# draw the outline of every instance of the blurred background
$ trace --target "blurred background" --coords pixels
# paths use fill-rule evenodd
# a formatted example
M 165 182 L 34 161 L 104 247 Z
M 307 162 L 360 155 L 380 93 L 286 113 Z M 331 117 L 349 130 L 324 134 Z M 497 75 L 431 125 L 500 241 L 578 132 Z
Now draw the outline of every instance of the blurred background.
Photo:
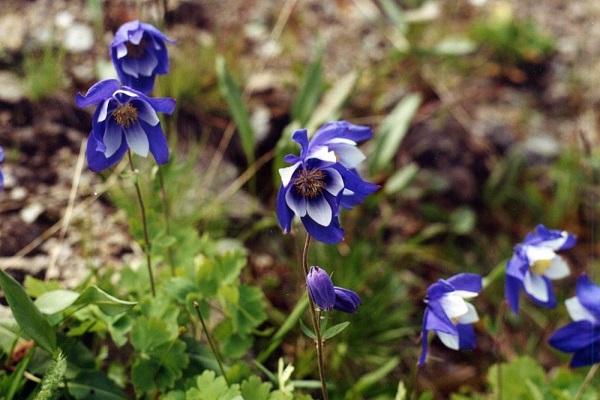
M 598 231 L 600 212 L 600 3 L 596 0 L 452 0 L 311 0 L 3 1 L 0 13 L 0 144 L 5 150 L 5 190 L 0 193 L 0 265 L 22 281 L 27 277 L 60 279 L 64 287 L 73 287 L 99 271 L 141 261 L 143 252 L 131 239 L 141 227 L 129 219 L 137 215 L 136 202 L 124 194 L 120 169 L 97 176 L 86 169 L 82 153 L 91 124 L 91 113 L 74 106 L 74 95 L 100 79 L 115 77 L 107 48 L 117 27 L 134 18 L 157 25 L 177 42 L 170 46 L 171 73 L 159 77 L 155 95 L 175 97 L 177 112 L 164 122 L 175 157 L 165 173 L 174 217 L 191 224 L 198 233 L 238 241 L 248 249 L 248 264 L 241 274 L 244 282 L 261 287 L 266 296 L 268 318 L 261 329 L 277 328 L 294 307 L 302 289 L 298 259 L 302 235 L 282 236 L 273 212 L 281 155 L 296 149 L 289 142 L 289 131 L 300 126 L 313 130 L 326 120 L 341 119 L 373 127 L 376 137 L 362 148 L 369 157 L 363 173 L 383 188 L 364 205 L 342 215 L 347 239 L 338 246 L 314 246 L 310 261 L 332 271 L 337 285 L 354 288 L 364 300 L 360 312 L 350 317 L 352 325 L 328 345 L 328 372 L 339 398 L 391 398 L 401 380 L 407 383 L 420 349 L 419 334 L 426 286 L 436 280 L 463 271 L 490 274 L 486 291 L 477 302 L 482 320 L 477 326 L 479 346 L 473 353 L 452 352 L 433 339 L 430 361 L 419 377 L 419 386 L 436 398 L 481 398 L 495 390 L 491 365 L 500 360 L 516 360 L 508 372 L 542 387 L 552 381 L 558 392 L 578 387 L 583 373 L 566 371 L 567 359 L 544 344 L 551 331 L 568 320 L 563 307 L 545 313 L 528 303 L 525 317 L 507 317 L 503 335 L 494 338 L 495 321 L 503 296 L 503 267 L 516 243 L 539 223 L 576 233 L 580 243 L 566 255 L 574 274 L 557 285 L 559 300 L 573 295 L 575 277 L 586 270 L 597 283 L 600 279 Z M 314 378 L 314 354 L 296 327 L 275 352 L 295 363 L 297 378 Z M 161 214 L 158 196 L 149 187 L 150 213 Z M 269 343 L 259 335 L 249 354 L 256 357 Z M 517 385 L 507 398 L 528 398 L 527 385 Z M 272 366 L 277 358 L 269 352 L 262 361 Z M 232 118 L 238 106 L 243 108 L 241 120 Z M 230 99 L 236 95 L 243 100 L 241 106 Z

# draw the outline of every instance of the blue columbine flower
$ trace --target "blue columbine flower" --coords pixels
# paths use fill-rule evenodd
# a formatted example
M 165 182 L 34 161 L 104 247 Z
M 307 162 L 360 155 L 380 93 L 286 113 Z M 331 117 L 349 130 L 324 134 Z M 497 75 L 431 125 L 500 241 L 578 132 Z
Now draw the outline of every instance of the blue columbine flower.
M 523 242 L 516 245 L 512 257 L 507 264 L 505 294 L 507 300 L 514 313 L 518 313 L 519 307 L 519 296 L 521 287 L 535 303 L 544 307 L 552 308 L 556 306 L 556 300 L 552 287 L 551 280 L 561 279 L 569 275 L 569 267 L 565 260 L 555 253 L 559 251 L 569 249 L 575 245 L 576 241 L 575 236 L 565 231 L 547 229 L 544 225 L 538 225 L 534 231 L 528 234 Z
M 136 90 L 120 84 L 118 80 L 103 80 L 92 86 L 85 95 L 78 94 L 76 100 L 78 107 L 85 107 L 91 105 L 97 105 L 92 122 L 92 131 L 89 135 L 86 152 L 89 168 L 95 172 L 99 172 L 113 165 L 121 159 L 128 149 L 137 154 L 146 157 L 150 151 L 159 165 L 167 162 L 169 157 L 169 151 L 166 138 L 161 128 L 157 112 L 172 114 L 176 102 L 170 98 L 151 98 Z
M 569 313 L 574 322 L 567 325 L 556 331 L 549 340 L 550 345 L 561 351 L 569 353 L 574 353 L 570 363 L 571 367 L 578 367 L 590 365 L 600 362 L 600 286 L 595 285 L 586 275 L 581 275 L 578 280 L 576 290 L 576 296 L 565 301 L 566 306 Z
M 306 278 L 307 285 L 309 294 L 314 303 L 322 310 L 329 311 L 333 309 L 348 313 L 355 313 L 361 303 L 359 296 L 354 292 L 348 289 L 334 286 L 332 280 L 325 270 L 316 266 L 312 266 Z
M 331 146 L 335 131 L 341 140 L 346 136 L 354 137 L 354 133 L 345 129 L 330 129 L 337 124 L 352 124 L 342 123 L 334 123 L 326 125 L 315 134 L 315 138 L 309 143 L 307 131 L 303 129 L 295 131 L 291 137 L 302 147 L 300 156 L 286 155 L 284 160 L 292 166 L 278 170 L 283 182 L 278 194 L 277 213 L 280 224 L 286 234 L 290 231 L 294 215 L 299 217 L 310 235 L 325 243 L 339 243 L 343 238 L 343 232 L 339 223 L 339 214 L 340 206 L 349 208 L 361 201 L 368 195 L 377 190 L 378 186 L 364 181 L 356 171 L 344 165 L 348 158 L 336 153 L 335 149 Z M 321 134 L 327 128 L 326 135 Z
M 2 172 L 0 169 L 0 190 L 2 190 L 4 186 L 4 177 Z M 4 151 L 2 147 L 0 145 L 0 163 L 1 165 L 4 161 Z
M 476 340 L 472 324 L 480 319 L 474 306 L 464 300 L 476 297 L 482 289 L 482 279 L 480 275 L 469 273 L 460 273 L 446 280 L 441 279 L 429 286 L 425 300 L 427 306 L 424 314 L 422 332 L 422 351 L 419 361 L 419 367 L 425 363 L 428 350 L 428 332 L 434 331 L 444 345 L 455 350 L 466 350 L 474 348 Z
M 166 44 L 174 42 L 152 25 L 135 20 L 125 23 L 117 30 L 110 47 L 112 61 L 120 79 L 123 84 L 148 94 L 153 90 L 155 75 L 166 74 L 169 68 L 169 63 Z

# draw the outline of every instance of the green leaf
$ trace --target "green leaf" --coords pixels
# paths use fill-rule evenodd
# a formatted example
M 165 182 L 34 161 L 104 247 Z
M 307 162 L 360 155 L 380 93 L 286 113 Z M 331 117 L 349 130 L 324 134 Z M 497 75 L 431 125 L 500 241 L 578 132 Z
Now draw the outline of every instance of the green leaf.
M 169 331 L 167 323 L 162 320 L 152 318 L 152 319 L 142 316 L 135 321 L 131 333 L 131 342 L 135 349 L 141 352 L 151 352 L 160 346 L 161 346 L 176 339 L 177 335 L 177 331 Z
M 346 321 L 347 322 L 340 323 L 328 328 L 324 333 L 322 336 L 323 340 L 327 340 L 332 338 L 340 333 L 350 325 L 350 322 Z
M 222 56 L 216 58 L 216 69 L 218 80 L 220 93 L 224 96 L 239 132 L 242 146 L 248 162 L 251 163 L 254 161 L 255 135 L 252 127 L 247 109 L 245 107 L 240 89 L 232 77 Z
M 34 353 L 34 349 L 32 349 L 28 352 L 27 356 L 22 359 L 17 366 L 16 370 L 10 376 L 10 382 L 6 396 L 6 400 L 12 400 L 19 389 L 24 385 L 25 381 L 23 378 L 25 372 Z
M 322 76 L 322 62 L 323 48 L 319 47 L 315 60 L 309 65 L 304 74 L 300 88 L 292 107 L 291 113 L 294 120 L 298 122 L 303 126 L 308 122 L 311 114 L 314 110 L 317 103 L 323 87 Z
M 371 161 L 370 167 L 372 172 L 378 172 L 388 167 L 394 156 L 397 152 L 402 140 L 410 127 L 410 123 L 421 103 L 422 99 L 419 94 L 412 94 L 403 98 L 387 117 L 383 120 L 375 139 L 375 149 L 370 159 Z
M 162 391 L 173 387 L 175 383 L 183 374 L 183 369 L 187 367 L 189 360 L 186 350 L 186 344 L 182 341 L 178 339 L 170 343 L 167 343 L 153 349 L 150 358 L 137 357 L 132 368 L 132 381 L 135 387 L 137 393 L 142 393 L 157 390 Z
M 73 380 L 69 380 L 68 386 L 69 392 L 75 399 L 88 400 L 126 400 L 125 395 L 117 385 L 109 379 L 102 373 L 98 371 L 81 371 Z
M 356 394 L 361 393 L 379 382 L 393 370 L 399 364 L 399 360 L 397 357 L 393 357 L 379 368 L 373 371 L 362 376 L 351 389 L 351 392 Z
M 301 318 L 300 321 L 299 319 L 301 329 L 306 336 L 314 340 L 318 340 L 317 339 L 316 335 L 311 328 L 307 327 Z
M 6 299 L 9 305 L 15 319 L 24 333 L 36 342 L 42 348 L 52 353 L 57 348 L 56 343 L 56 334 L 49 322 L 42 314 L 34 304 L 20 284 L 4 271 L 0 270 L 0 285 L 4 291 Z
M 74 303 L 79 296 L 79 293 L 69 290 L 60 289 L 47 292 L 42 294 L 36 299 L 34 303 L 41 312 L 48 315 L 57 313 L 63 311 Z
M 259 288 L 245 285 L 239 285 L 239 295 L 237 303 L 233 302 L 228 303 L 227 306 L 233 325 L 234 331 L 244 334 L 248 334 L 259 325 L 267 318 L 264 308 L 264 300 L 262 292 Z
M 32 297 L 36 298 L 45 293 L 49 291 L 61 289 L 61 285 L 58 281 L 52 280 L 46 281 L 35 278 L 29 275 L 27 275 L 24 280 L 23 285 L 27 294 Z
M 394 194 L 399 192 L 405 189 L 412 181 L 416 176 L 419 171 L 419 166 L 415 163 L 411 163 L 397 170 L 386 182 L 384 190 L 386 194 Z
M 269 400 L 269 396 L 272 384 L 267 382 L 263 383 L 259 378 L 255 376 L 251 376 L 248 380 L 244 381 L 241 385 L 241 393 L 244 400 Z
M 398 384 L 397 392 L 395 398 L 395 400 L 405 400 L 407 396 L 407 390 L 402 380 Z
M 532 386 L 540 387 L 546 384 L 545 372 L 538 362 L 528 357 L 521 357 L 515 359 L 508 363 L 502 363 L 500 374 L 502 385 L 502 397 L 505 399 L 533 399 L 531 389 Z M 491 367 L 488 371 L 488 381 L 494 393 L 498 393 L 498 364 Z M 531 382 L 526 385 L 507 384 L 510 382 Z
M 202 375 L 197 378 L 196 387 L 191 389 L 186 392 L 186 400 L 244 400 L 238 388 L 238 385 L 228 386 L 224 378 L 222 376 L 215 378 L 215 373 L 212 371 L 204 371 Z
M 474 211 L 466 207 L 462 207 L 455 210 L 451 213 L 449 217 L 450 229 L 455 233 L 460 235 L 464 235 L 468 234 L 472 232 L 475 226 L 476 220 L 476 215 Z
M 344 76 L 333 85 L 333 87 L 326 92 L 321 101 L 315 110 L 306 126 L 306 127 L 311 135 L 318 127 L 327 121 L 336 119 L 339 115 L 339 111 L 341 107 L 347 99 L 352 91 L 358 78 L 358 75 L 356 71 L 352 71 Z
M 121 300 L 107 293 L 96 286 L 90 286 L 83 291 L 73 305 L 76 306 L 82 306 L 92 304 L 96 305 L 100 308 L 102 312 L 108 315 L 117 315 L 125 312 L 136 305 L 136 302 Z

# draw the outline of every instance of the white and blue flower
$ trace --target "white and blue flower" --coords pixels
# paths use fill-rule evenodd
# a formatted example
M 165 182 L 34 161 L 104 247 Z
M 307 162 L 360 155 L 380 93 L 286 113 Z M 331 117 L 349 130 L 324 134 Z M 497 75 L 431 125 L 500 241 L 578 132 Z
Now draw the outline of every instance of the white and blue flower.
M 169 158 L 169 151 L 167 141 L 161 127 L 157 112 L 171 114 L 175 106 L 175 100 L 170 98 L 152 98 L 135 89 L 123 86 L 116 80 L 103 80 L 92 86 L 85 95 L 78 94 L 76 100 L 77 105 L 82 108 L 91 105 L 97 106 L 92 123 L 92 131 L 88 138 L 86 153 L 89 168 L 93 171 L 99 172 L 113 165 L 121 159 L 128 150 L 144 157 L 151 153 L 159 165 L 167 162 Z
M 556 300 L 551 281 L 567 277 L 570 273 L 567 262 L 555 252 L 569 249 L 575 245 L 576 241 L 575 236 L 565 231 L 551 230 L 542 225 L 538 225 L 534 231 L 528 234 L 523 242 L 516 245 L 512 257 L 507 264 L 505 294 L 507 300 L 514 313 L 518 313 L 519 307 L 519 297 L 521 289 L 537 304 L 544 307 L 551 308 L 556 307 Z
M 600 286 L 594 284 L 586 275 L 581 275 L 578 280 L 576 290 L 576 297 L 569 298 L 565 302 L 569 314 L 573 322 L 559 329 L 550 337 L 549 341 L 550 345 L 561 351 L 573 354 L 570 364 L 572 368 L 591 365 L 600 362 Z
M 314 138 L 309 143 L 307 130 L 303 129 L 294 132 L 291 138 L 301 146 L 301 155 L 288 155 L 283 159 L 292 166 L 279 169 L 282 185 L 278 193 L 277 208 L 278 220 L 285 233 L 289 234 L 294 216 L 299 217 L 308 233 L 318 240 L 327 243 L 337 243 L 343 240 L 344 233 L 339 222 L 340 207 L 350 208 L 360 202 L 368 195 L 377 190 L 378 186 L 363 180 L 354 168 L 349 168 L 350 165 L 356 166 L 356 159 L 347 155 L 353 152 L 346 149 L 340 150 L 339 145 L 355 147 L 358 140 L 357 135 L 350 129 L 353 125 L 341 122 L 327 124 L 316 133 Z M 367 138 L 362 132 L 361 137 Z
M 420 367 L 425 364 L 428 351 L 428 335 L 430 331 L 434 332 L 445 346 L 454 350 L 469 350 L 475 347 L 476 341 L 473 324 L 480 319 L 474 306 L 465 300 L 477 297 L 482 288 L 482 279 L 480 275 L 469 273 L 460 273 L 446 280 L 441 279 L 429 286 L 425 301 L 427 306 L 424 314 L 422 330 L 422 352 L 418 362 Z
M 174 42 L 152 25 L 135 20 L 125 23 L 117 30 L 110 47 L 111 56 L 114 66 L 123 85 L 128 86 L 147 94 L 152 92 L 156 75 L 166 74 L 169 69 L 169 62 L 166 44 Z
M 330 276 L 324 269 L 316 266 L 312 266 L 306 278 L 306 281 L 309 294 L 314 303 L 323 311 L 329 311 L 333 309 L 348 313 L 355 313 L 361 303 L 360 297 L 353 291 L 345 288 L 334 286 Z

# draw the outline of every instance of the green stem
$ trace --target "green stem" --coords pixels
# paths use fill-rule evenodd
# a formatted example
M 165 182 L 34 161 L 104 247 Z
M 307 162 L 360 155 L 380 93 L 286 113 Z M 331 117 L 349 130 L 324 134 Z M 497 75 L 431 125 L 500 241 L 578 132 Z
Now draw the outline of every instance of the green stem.
M 152 296 L 156 297 L 154 278 L 153 274 L 151 258 L 151 248 L 148 231 L 146 214 L 145 207 L 140 187 L 136 176 L 134 180 L 134 184 L 140 208 L 141 215 L 142 219 L 144 238 L 145 244 L 144 253 L 145 251 Z M 136 171 L 134 167 L 132 156 L 130 151 L 128 151 L 128 158 L 131 171 L 136 175 Z
M 323 400 L 328 400 L 328 393 L 325 378 L 325 374 L 323 354 L 323 344 L 319 321 L 317 315 L 315 305 L 308 291 L 308 287 L 306 288 L 309 301 L 309 306 L 313 327 L 317 338 L 316 343 L 319 376 L 321 384 L 321 388 Z M 305 280 L 309 273 L 307 257 L 308 257 L 308 252 L 311 240 L 311 236 L 307 232 L 302 255 L 302 264 Z
M 599 368 L 600 368 L 600 364 L 596 364 L 591 367 L 582 384 L 578 390 L 574 398 L 574 400 L 580 400 L 582 397 L 585 391 L 591 382 Z
M 220 371 L 226 382 L 229 386 L 229 384 L 223 365 L 223 361 L 220 353 L 211 335 L 210 334 L 207 326 L 201 312 L 199 303 L 196 301 L 194 301 L 193 304 L 206 336 L 207 340 L 215 358 L 217 361 Z
M 165 185 L 164 178 L 161 165 L 158 168 L 158 174 L 161 193 L 162 205 L 163 212 L 164 216 L 167 236 L 171 236 L 170 217 L 170 208 Z M 168 246 L 167 251 L 167 256 L 170 269 L 172 277 L 176 275 L 172 246 Z
M 506 305 L 503 300 L 500 305 L 497 316 L 496 320 L 495 345 L 497 364 L 497 370 L 496 368 L 497 376 L 497 400 L 503 400 L 503 389 L 502 366 L 502 361 L 500 341 L 504 325 L 504 316 L 506 308 Z

